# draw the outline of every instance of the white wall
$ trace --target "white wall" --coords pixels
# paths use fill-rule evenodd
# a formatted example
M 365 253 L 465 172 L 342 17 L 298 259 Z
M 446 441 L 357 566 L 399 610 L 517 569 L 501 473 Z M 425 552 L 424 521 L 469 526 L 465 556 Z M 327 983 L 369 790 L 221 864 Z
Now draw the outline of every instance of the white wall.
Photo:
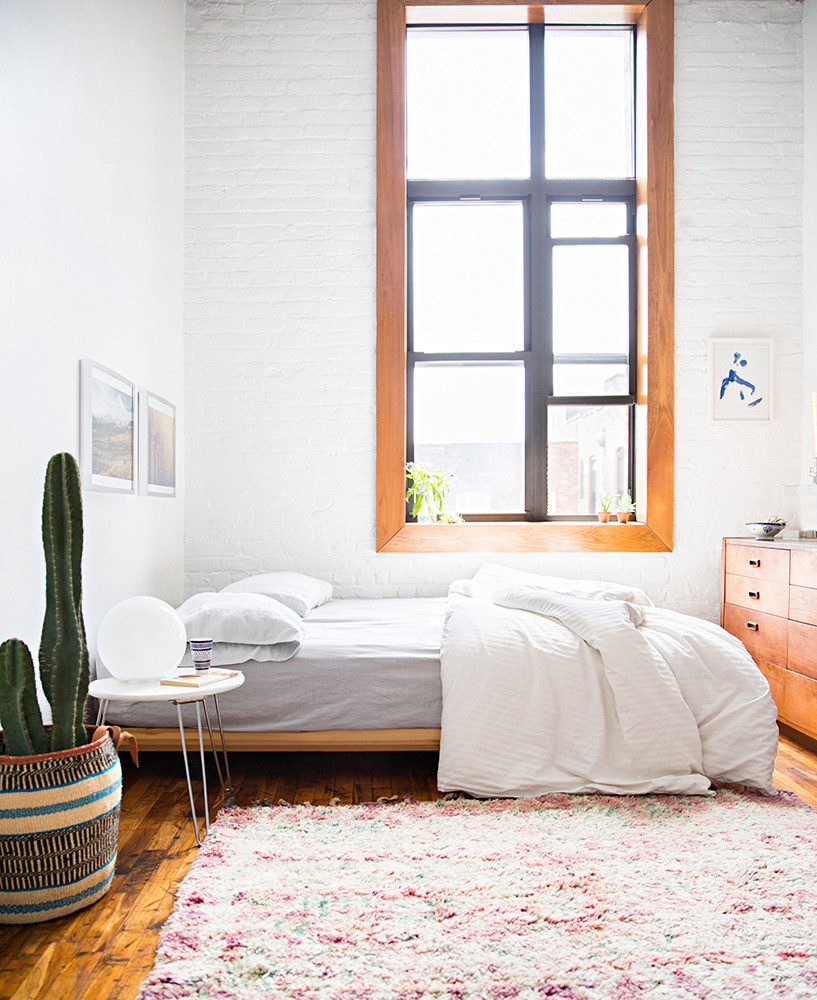
M 802 4 L 788 0 L 690 0 L 676 4 L 676 486 L 677 552 L 671 561 L 670 600 L 685 610 L 716 615 L 721 535 L 745 534 L 744 521 L 779 513 L 797 527 L 799 498 L 784 494 L 785 486 L 799 481 L 802 383 L 802 56 L 801 23 Z M 708 422 L 704 401 L 707 382 L 706 340 L 715 335 L 773 337 L 775 374 L 774 419 L 770 422 Z
M 375 340 L 375 0 L 281 2 L 188 4 L 187 67 L 187 259 L 185 357 L 188 424 L 186 590 L 216 589 L 243 573 L 293 567 L 334 581 L 339 595 L 433 595 L 483 562 L 482 556 L 379 555 L 374 552 Z M 673 554 L 505 557 L 501 560 L 524 569 L 631 581 L 645 586 L 656 600 L 692 613 L 717 615 L 721 537 L 742 532 L 744 520 L 775 510 L 793 515 L 784 485 L 796 482 L 800 464 L 802 311 L 801 245 L 802 113 L 801 4 L 790 0 L 678 0 L 676 29 L 677 387 L 676 547 Z M 775 344 L 777 398 L 773 422 L 711 425 L 707 416 L 707 340 L 714 335 L 773 336 Z
M 804 84 L 804 176 L 812 182 L 804 184 L 803 197 L 804 250 L 804 353 L 803 374 L 804 396 L 802 471 L 797 483 L 806 483 L 808 466 L 814 461 L 814 446 L 811 422 L 811 393 L 817 392 L 817 187 L 814 182 L 817 172 L 817 0 L 804 0 L 803 17 Z M 817 486 L 802 498 L 801 518 L 803 527 L 817 530 Z
M 87 356 L 180 405 L 182 401 L 182 269 L 184 0 L 5 0 L 0 6 L 0 217 L 0 469 L 0 638 L 18 634 L 37 649 L 44 605 L 44 567 L 39 525 L 43 474 L 49 455 L 63 449 L 78 455 L 79 359 Z M 85 493 L 84 608 L 91 647 L 102 615 L 119 599 L 148 592 L 175 602 L 181 597 L 183 500 Z

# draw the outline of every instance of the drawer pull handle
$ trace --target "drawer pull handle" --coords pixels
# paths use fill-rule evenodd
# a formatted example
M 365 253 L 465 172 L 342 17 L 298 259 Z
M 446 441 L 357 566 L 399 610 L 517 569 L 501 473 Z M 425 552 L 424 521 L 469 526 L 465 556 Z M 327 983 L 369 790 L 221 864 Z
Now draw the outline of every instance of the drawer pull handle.
M 759 599 L 760 597 L 760 592 L 758 591 L 749 591 L 748 593 L 748 597 L 752 599 Z
M 761 564 L 761 560 L 759 558 L 755 559 L 750 558 L 748 561 L 749 566 L 752 567 L 759 568 Z
M 747 628 L 756 632 L 759 631 L 759 626 L 757 622 L 747 621 Z

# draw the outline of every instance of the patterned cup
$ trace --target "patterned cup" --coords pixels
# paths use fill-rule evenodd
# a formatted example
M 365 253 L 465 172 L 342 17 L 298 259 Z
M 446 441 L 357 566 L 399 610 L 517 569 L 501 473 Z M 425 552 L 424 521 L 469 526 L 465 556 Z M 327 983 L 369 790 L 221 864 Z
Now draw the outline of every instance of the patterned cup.
M 212 638 L 197 638 L 189 640 L 194 666 L 197 671 L 207 671 L 210 667 L 213 643 Z

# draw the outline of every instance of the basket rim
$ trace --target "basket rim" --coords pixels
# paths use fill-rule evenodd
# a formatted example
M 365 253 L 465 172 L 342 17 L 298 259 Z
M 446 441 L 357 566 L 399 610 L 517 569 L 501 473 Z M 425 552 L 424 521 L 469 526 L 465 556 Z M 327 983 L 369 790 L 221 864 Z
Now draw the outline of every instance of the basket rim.
M 67 759 L 86 754 L 101 748 L 109 739 L 113 742 L 110 731 L 106 730 L 103 736 L 86 744 L 64 750 L 48 752 L 43 754 L 19 756 L 0 754 L 0 765 L 12 765 L 16 764 L 23 765 L 37 763 L 52 760 Z M 90 731 L 96 727 L 87 726 Z

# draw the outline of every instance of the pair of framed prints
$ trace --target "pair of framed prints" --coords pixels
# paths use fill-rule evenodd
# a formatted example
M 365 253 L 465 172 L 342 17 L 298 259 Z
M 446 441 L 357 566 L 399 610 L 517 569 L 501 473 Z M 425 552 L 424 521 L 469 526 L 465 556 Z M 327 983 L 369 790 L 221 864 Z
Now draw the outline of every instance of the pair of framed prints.
M 80 465 L 84 489 L 119 492 L 171 497 L 176 497 L 176 410 L 173 404 L 146 389 L 141 389 L 115 372 L 89 359 L 80 361 Z

